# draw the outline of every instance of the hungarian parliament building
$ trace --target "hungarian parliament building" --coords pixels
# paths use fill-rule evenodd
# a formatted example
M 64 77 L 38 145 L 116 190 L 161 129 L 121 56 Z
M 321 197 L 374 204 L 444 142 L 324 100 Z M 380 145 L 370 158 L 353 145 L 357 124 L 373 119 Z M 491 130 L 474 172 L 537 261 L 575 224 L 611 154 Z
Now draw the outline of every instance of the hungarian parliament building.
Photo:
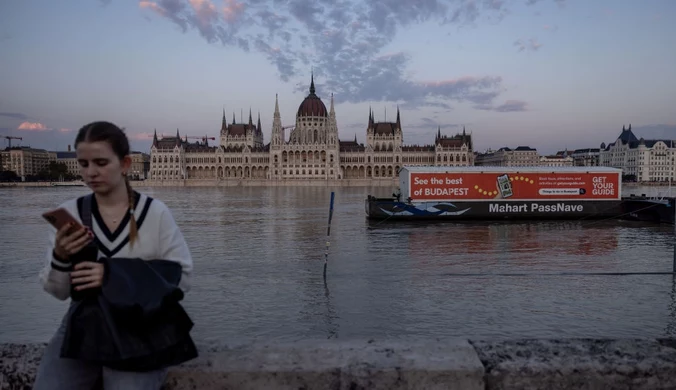
M 422 146 L 403 144 L 403 133 L 399 109 L 394 122 L 376 122 L 371 111 L 366 126 L 366 144 L 359 144 L 356 139 L 348 141 L 340 140 L 332 94 L 328 109 L 316 92 L 313 78 L 311 78 L 309 93 L 298 107 L 294 126 L 283 126 L 279 108 L 279 102 L 276 95 L 270 143 L 265 144 L 259 116 L 255 124 L 250 111 L 247 123 L 237 123 L 234 117 L 229 124 L 224 110 L 218 146 L 210 145 L 206 137 L 200 142 L 191 143 L 177 131 L 175 136 L 158 138 L 156 130 L 150 152 L 149 181 L 171 183 L 197 181 L 247 180 L 299 182 L 338 181 L 392 179 L 398 177 L 399 168 L 404 165 L 474 166 L 474 155 L 471 135 L 464 131 L 451 137 L 441 135 L 440 129 L 436 129 L 434 144 Z

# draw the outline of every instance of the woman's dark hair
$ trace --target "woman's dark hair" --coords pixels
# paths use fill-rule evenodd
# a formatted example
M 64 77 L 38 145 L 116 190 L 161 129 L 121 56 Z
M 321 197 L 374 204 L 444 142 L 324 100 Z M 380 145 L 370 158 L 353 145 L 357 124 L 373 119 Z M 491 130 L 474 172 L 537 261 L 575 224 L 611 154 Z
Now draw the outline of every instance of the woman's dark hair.
M 130 154 L 130 147 L 128 139 L 123 130 L 114 124 L 106 121 L 99 121 L 90 123 L 84 126 L 79 130 L 75 140 L 75 149 L 80 142 L 108 142 L 116 156 L 121 160 Z M 137 226 L 134 214 L 134 196 L 132 188 L 129 181 L 128 174 L 124 173 L 124 177 L 128 196 L 130 219 L 130 229 L 129 233 L 130 243 L 132 247 L 138 235 Z

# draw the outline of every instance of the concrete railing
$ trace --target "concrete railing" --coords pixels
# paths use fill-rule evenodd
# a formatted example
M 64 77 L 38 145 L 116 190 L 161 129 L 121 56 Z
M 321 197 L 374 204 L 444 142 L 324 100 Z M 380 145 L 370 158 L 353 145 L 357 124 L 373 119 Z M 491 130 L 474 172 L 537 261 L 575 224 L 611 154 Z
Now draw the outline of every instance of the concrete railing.
M 170 370 L 164 389 L 464 389 L 676 389 L 676 340 L 668 339 L 623 340 L 595 339 L 563 339 L 559 340 L 517 340 L 495 341 L 438 340 L 421 342 L 349 341 L 307 341 L 290 344 L 253 345 L 242 347 L 200 348 L 201 357 Z M 44 345 L 1 344 L 0 349 L 0 389 L 27 389 L 31 387 Z

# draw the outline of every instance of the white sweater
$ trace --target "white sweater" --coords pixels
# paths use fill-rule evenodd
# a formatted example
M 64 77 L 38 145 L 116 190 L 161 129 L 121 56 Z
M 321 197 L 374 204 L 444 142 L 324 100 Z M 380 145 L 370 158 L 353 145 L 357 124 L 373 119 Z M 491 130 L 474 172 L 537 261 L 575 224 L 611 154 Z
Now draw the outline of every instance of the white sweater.
M 113 258 L 117 257 L 138 258 L 145 260 L 159 259 L 176 261 L 181 264 L 183 271 L 179 286 L 186 293 L 189 289 L 189 279 L 193 266 L 191 255 L 181 231 L 177 225 L 168 207 L 161 201 L 135 191 L 135 216 L 137 224 L 137 236 L 132 249 L 129 243 L 129 223 L 130 217 L 127 213 L 115 232 L 110 232 L 99 213 L 95 197 L 92 197 L 92 227 L 95 235 L 98 240 L 98 257 Z M 53 257 L 56 229 L 48 224 L 48 243 L 46 258 L 46 263 L 40 274 L 40 280 L 45 290 L 60 300 L 66 300 L 70 295 L 70 273 L 72 269 L 71 264 L 58 261 Z M 80 223 L 82 220 L 78 206 L 82 204 L 83 197 L 68 200 L 59 206 L 70 212 Z

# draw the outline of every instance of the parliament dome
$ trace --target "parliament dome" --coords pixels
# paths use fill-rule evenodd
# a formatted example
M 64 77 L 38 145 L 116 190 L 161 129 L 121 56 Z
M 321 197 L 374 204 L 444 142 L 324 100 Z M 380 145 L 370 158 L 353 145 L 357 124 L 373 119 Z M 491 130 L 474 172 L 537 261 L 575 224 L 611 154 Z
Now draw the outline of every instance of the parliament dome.
M 315 93 L 315 88 L 313 76 L 311 76 L 311 82 L 309 92 L 310 92 L 302 102 L 299 107 L 297 113 L 297 117 L 308 117 L 312 116 L 317 117 L 328 117 L 328 112 L 325 105 L 319 97 Z

